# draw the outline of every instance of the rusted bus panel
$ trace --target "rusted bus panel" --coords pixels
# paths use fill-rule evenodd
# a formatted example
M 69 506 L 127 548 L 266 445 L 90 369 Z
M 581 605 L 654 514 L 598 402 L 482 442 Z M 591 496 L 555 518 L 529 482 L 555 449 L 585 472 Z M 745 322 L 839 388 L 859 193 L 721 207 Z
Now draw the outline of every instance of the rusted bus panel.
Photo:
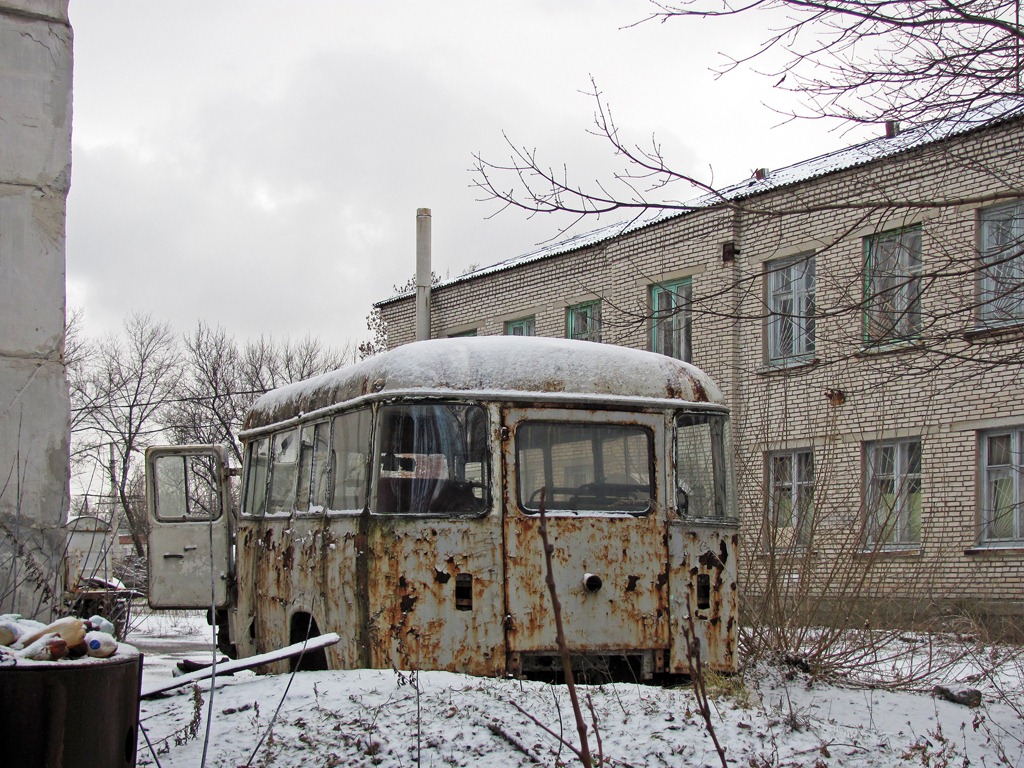
M 549 540 L 553 547 L 552 559 L 553 573 L 561 606 L 567 645 L 575 652 L 612 652 L 668 648 L 669 639 L 668 593 L 663 522 L 659 523 L 660 516 L 654 512 L 644 517 L 620 516 L 556 516 L 547 518 Z M 556 651 L 554 620 L 547 586 L 543 547 L 539 531 L 539 518 L 510 511 L 506 521 L 506 597 L 508 605 L 508 642 L 510 652 L 547 652 Z M 601 578 L 601 587 L 591 593 L 583 584 L 588 572 Z
M 368 636 L 371 652 L 371 666 L 385 668 L 393 666 L 408 669 L 438 669 L 480 675 L 501 675 L 505 668 L 502 544 L 500 516 L 495 514 L 473 519 L 434 519 L 390 517 L 370 517 L 367 540 L 369 625 Z
M 331 668 L 352 668 L 360 666 L 360 642 L 355 572 L 358 519 L 352 515 L 242 521 L 239 527 L 237 563 L 239 580 L 244 580 L 245 588 L 240 589 L 235 638 L 243 655 L 262 653 L 290 644 L 291 618 L 296 613 L 309 613 L 314 619 L 321 632 L 336 632 L 342 639 L 326 651 Z M 274 671 L 283 671 L 286 665 L 278 664 Z
M 739 548 L 737 528 L 730 526 L 694 526 L 685 522 L 672 522 L 669 526 L 669 549 L 672 628 L 673 640 L 669 672 L 680 674 L 690 674 L 686 637 L 690 631 L 700 642 L 701 661 L 705 669 L 732 672 L 736 670 L 739 608 L 737 580 Z
M 503 494 L 506 562 L 507 641 L 511 654 L 555 652 L 556 634 L 548 589 L 539 515 L 526 513 L 520 508 L 518 472 L 525 471 L 517 461 L 517 436 L 524 425 L 536 420 L 550 424 L 609 426 L 616 428 L 640 427 L 650 438 L 651 455 L 643 461 L 643 472 L 653 475 L 656 494 L 647 510 L 634 514 L 612 511 L 564 511 L 547 514 L 548 537 L 552 547 L 552 569 L 561 605 L 565 637 L 571 650 L 581 653 L 627 653 L 636 651 L 666 649 L 670 643 L 664 482 L 662 452 L 665 439 L 664 413 L 616 412 L 587 408 L 549 408 L 541 410 L 508 407 L 502 414 L 507 429 L 503 450 L 506 472 Z M 613 465 L 604 469 L 611 473 L 624 473 L 628 468 L 615 466 L 615 448 L 611 443 L 603 455 Z M 599 589 L 587 589 L 583 582 L 588 573 L 600 578 Z M 552 449 L 551 460 L 566 468 L 572 463 Z M 557 485 L 564 482 L 553 465 L 551 481 Z

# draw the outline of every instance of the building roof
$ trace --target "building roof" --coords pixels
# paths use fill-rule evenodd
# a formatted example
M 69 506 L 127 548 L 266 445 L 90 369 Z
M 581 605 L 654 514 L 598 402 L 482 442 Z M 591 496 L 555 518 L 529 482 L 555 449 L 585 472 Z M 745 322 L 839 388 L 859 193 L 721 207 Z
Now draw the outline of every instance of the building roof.
M 995 126 L 1024 116 L 1024 97 L 1005 97 L 974 108 L 961 116 L 933 121 L 901 131 L 892 136 L 885 136 L 802 161 L 774 171 L 766 171 L 761 178 L 751 178 L 703 195 L 672 209 L 661 210 L 646 218 L 616 222 L 591 231 L 574 235 L 525 254 L 519 255 L 438 283 L 434 288 L 441 288 L 592 246 L 647 227 L 728 202 L 733 202 L 822 177 L 934 144 L 978 130 Z M 414 292 L 408 291 L 378 302 L 374 306 L 382 306 L 409 296 Z

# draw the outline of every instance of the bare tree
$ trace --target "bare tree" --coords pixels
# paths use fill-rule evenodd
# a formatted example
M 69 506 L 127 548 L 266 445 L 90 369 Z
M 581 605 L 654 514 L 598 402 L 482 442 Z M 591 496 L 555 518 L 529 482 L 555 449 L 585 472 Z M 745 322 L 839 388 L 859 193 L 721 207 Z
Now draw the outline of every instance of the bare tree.
M 319 339 L 308 336 L 298 341 L 286 340 L 282 342 L 263 336 L 241 345 L 222 328 L 212 328 L 201 320 L 194 331 L 184 339 L 184 372 L 175 389 L 175 397 L 165 415 L 167 425 L 175 441 L 181 443 L 224 443 L 230 446 L 236 463 L 241 464 L 241 448 L 237 437 L 249 407 L 256 398 L 273 388 L 335 369 L 356 359 L 350 344 L 337 349 L 324 345 Z
M 762 73 L 776 81 L 777 88 L 796 93 L 806 101 L 804 117 L 835 117 L 862 122 L 901 121 L 919 122 L 926 119 L 957 116 L 980 101 L 1021 93 L 1021 46 L 1024 39 L 1020 3 L 1015 0 L 828 0 L 750 0 L 737 4 L 716 0 L 686 0 L 676 3 L 655 2 L 651 20 L 753 17 L 772 26 L 767 38 L 756 50 L 730 58 L 722 72 L 750 63 L 768 63 Z M 779 63 L 772 62 L 770 53 L 782 53 Z
M 755 66 L 781 90 L 793 92 L 802 106 L 777 109 L 788 117 L 831 118 L 860 123 L 917 123 L 938 118 L 958 118 L 977 105 L 1004 96 L 1022 96 L 1022 40 L 1024 36 L 1018 0 L 845 0 L 836 3 L 813 0 L 750 0 L 736 4 L 722 0 L 684 0 L 676 3 L 654 2 L 647 18 L 636 22 L 743 19 L 769 25 L 767 39 L 754 50 L 728 55 L 720 74 L 744 65 Z M 580 218 L 620 211 L 637 218 L 661 212 L 690 210 L 694 194 L 717 195 L 715 186 L 672 164 L 663 154 L 656 137 L 636 143 L 621 134 L 608 101 L 592 79 L 589 92 L 595 103 L 593 134 L 605 139 L 624 166 L 610 178 L 587 183 L 575 179 L 565 165 L 544 161 L 535 149 L 505 137 L 510 156 L 501 162 L 475 156 L 474 184 L 487 200 L 533 213 L 568 213 Z M 750 206 L 722 198 L 718 202 L 749 211 Z M 892 205 L 895 201 L 878 198 L 860 204 Z M 899 201 L 909 206 L 923 201 Z M 947 206 L 966 202 L 949 200 Z
M 193 332 L 184 338 L 183 374 L 176 388 L 176 397 L 166 413 L 167 424 L 175 442 L 208 444 L 225 443 L 232 446 L 235 461 L 240 463 L 241 457 L 237 442 L 237 433 L 241 427 L 246 409 L 256 395 L 248 385 L 243 383 L 241 372 L 241 353 L 237 343 L 222 327 L 212 328 L 201 320 Z
M 78 452 L 93 451 L 96 462 L 108 479 L 118 507 L 127 520 L 137 555 L 144 556 L 145 515 L 129 492 L 138 470 L 136 461 L 162 429 L 162 415 L 168 403 L 174 396 L 181 370 L 181 361 L 175 337 L 167 323 L 157 322 L 150 315 L 136 313 L 125 319 L 121 336 L 110 334 L 95 345 L 90 365 L 72 374 L 72 414 L 77 426 Z
M 387 324 L 379 308 L 375 306 L 366 317 L 367 328 L 371 334 L 370 338 L 358 344 L 358 356 L 361 360 L 388 350 L 388 335 Z

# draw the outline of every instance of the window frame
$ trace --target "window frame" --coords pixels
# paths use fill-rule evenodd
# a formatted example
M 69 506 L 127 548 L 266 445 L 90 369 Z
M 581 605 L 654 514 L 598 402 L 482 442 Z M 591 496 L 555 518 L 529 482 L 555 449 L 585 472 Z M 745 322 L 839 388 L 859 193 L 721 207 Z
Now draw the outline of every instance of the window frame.
M 225 513 L 224 502 L 220 489 L 215 456 L 209 453 L 186 449 L 175 453 L 167 452 L 149 459 L 152 477 L 151 491 L 156 498 L 153 508 L 155 521 L 161 523 L 172 522 L 217 523 Z M 215 502 L 215 507 L 212 511 L 196 512 L 203 509 L 196 491 L 198 487 L 208 489 L 207 500 Z M 182 515 L 168 514 L 167 509 L 184 510 Z M 197 475 L 205 476 L 204 481 L 197 480 Z M 168 468 L 173 470 L 173 477 L 169 476 Z
M 342 411 L 333 415 L 331 419 L 330 443 L 332 455 L 331 461 L 330 496 L 329 513 L 335 515 L 346 515 L 359 514 L 368 508 L 371 465 L 375 424 L 373 408 L 365 405 Z M 358 482 L 356 493 L 359 495 L 356 506 L 350 506 L 345 503 L 346 494 L 341 485 L 354 473 Z M 350 466 L 347 457 L 353 453 L 342 450 L 348 447 L 359 447 L 361 441 L 362 451 L 362 468 Z M 352 429 L 344 430 L 342 422 L 353 422 Z M 355 434 L 357 440 L 346 440 L 344 436 Z
M 333 448 L 333 421 L 327 418 L 303 423 L 299 429 L 297 481 L 294 508 L 295 515 L 306 516 L 319 516 L 329 510 L 332 501 L 333 481 L 333 467 L 331 463 L 331 456 Z M 306 443 L 307 436 L 312 438 L 312 443 Z M 326 457 L 322 456 L 326 450 Z
M 979 460 L 980 488 L 979 519 L 978 541 L 983 546 L 996 548 L 1009 546 L 1014 547 L 1024 546 L 1024 426 L 1013 426 L 993 429 L 979 432 Z M 1013 518 L 1011 522 L 1012 532 L 1009 537 L 995 537 L 988 533 L 993 524 L 991 499 L 993 478 L 995 474 L 1002 475 L 1004 479 L 1011 479 L 1013 486 Z M 1004 436 L 1010 438 L 1009 454 L 1010 464 L 990 465 L 991 439 Z
M 674 486 L 674 506 L 676 514 L 696 524 L 737 524 L 739 519 L 735 456 L 731 419 L 728 413 L 715 410 L 680 409 L 673 414 L 671 447 L 672 479 Z M 700 443 L 702 427 L 706 427 L 706 451 L 694 451 L 694 437 Z M 711 477 L 710 486 L 698 480 Z
M 688 277 L 677 280 L 655 283 L 649 286 L 649 298 L 651 314 L 649 343 L 651 351 L 688 362 L 692 362 L 692 318 L 693 284 L 692 278 Z M 683 299 L 681 304 L 675 303 L 665 311 L 662 306 L 662 302 L 667 295 Z M 672 334 L 666 343 L 663 328 L 671 326 Z
M 601 342 L 601 300 L 597 299 L 569 305 L 566 309 L 566 338 L 596 342 Z M 581 333 L 577 327 L 578 318 L 581 314 L 585 317 L 586 331 Z
M 811 545 L 814 525 L 814 497 L 816 478 L 813 447 L 768 452 L 766 456 L 768 481 L 767 520 L 770 527 L 772 547 L 779 549 L 806 549 Z M 777 490 L 783 487 L 788 488 L 789 506 L 789 524 L 784 527 L 779 524 L 780 513 Z M 776 470 L 777 462 L 782 459 L 789 459 L 789 477 L 781 484 Z M 783 542 L 780 533 L 785 530 L 789 530 L 788 541 Z M 801 472 L 802 467 L 809 467 L 809 478 Z
M 802 363 L 813 359 L 816 351 L 815 311 L 816 307 L 816 256 L 811 252 L 765 262 L 764 280 L 768 313 L 767 324 L 767 358 L 770 365 L 785 365 Z M 780 349 L 782 329 L 784 325 L 791 328 L 791 350 L 787 352 Z M 792 309 L 788 311 L 780 311 L 779 304 L 785 300 L 790 301 Z M 785 290 L 780 290 L 779 283 L 785 279 Z
M 539 503 L 535 506 L 529 506 L 540 498 L 536 495 L 542 490 L 550 490 L 552 495 L 558 493 L 567 494 L 567 486 L 557 486 L 554 481 L 554 471 L 584 473 L 584 477 L 574 478 L 585 480 L 588 473 L 595 478 L 591 483 L 580 483 L 580 491 L 585 486 L 608 487 L 625 492 L 630 483 L 609 483 L 604 471 L 605 446 L 620 438 L 627 440 L 642 438 L 646 449 L 646 459 L 642 465 L 645 472 L 649 496 L 643 509 L 592 508 L 587 506 L 568 508 L 555 505 L 550 497 L 546 504 L 545 515 L 647 517 L 658 508 L 659 485 L 656 470 L 657 465 L 656 430 L 653 423 L 631 422 L 607 419 L 589 421 L 576 418 L 569 419 L 549 418 L 547 414 L 532 414 L 518 423 L 515 430 L 511 456 L 514 466 L 515 484 L 513 490 L 519 514 L 535 518 L 539 513 Z M 523 444 L 528 433 L 541 429 L 575 431 L 582 435 L 588 431 L 592 432 L 589 441 L 591 455 L 577 457 L 583 461 L 555 466 L 552 445 L 536 447 Z M 544 474 L 542 486 L 532 489 L 530 498 L 523 498 L 526 478 L 534 476 L 527 469 L 524 459 L 528 451 L 542 450 L 540 468 Z M 605 441 L 595 442 L 602 437 L 608 437 Z M 624 455 L 628 447 L 624 442 Z M 530 469 L 537 469 L 531 462 Z M 584 444 L 586 440 L 575 441 Z
M 987 328 L 1024 324 L 1024 198 L 983 208 L 978 212 L 978 253 L 979 265 L 977 282 L 978 298 L 977 325 Z M 1015 273 L 1011 278 L 1018 284 L 1007 289 L 998 287 L 998 281 L 992 273 L 992 262 L 1006 258 L 1001 267 Z M 1000 223 L 1008 224 L 1011 234 L 1011 243 L 993 246 L 989 244 L 991 231 Z M 995 311 L 1000 298 L 1004 301 L 1009 298 L 1016 308 L 1001 316 Z M 1016 248 L 1017 254 L 1006 257 L 998 251 L 1005 251 Z M 1009 217 L 1000 216 L 1009 211 Z
M 536 319 L 535 315 L 528 316 L 505 321 L 503 328 L 503 335 L 508 336 L 536 336 Z M 516 330 L 522 331 L 517 333 Z
M 864 502 L 865 545 L 868 550 L 895 551 L 914 551 L 922 549 L 924 516 L 923 447 L 920 437 L 911 437 L 871 441 L 864 444 L 865 479 Z M 878 451 L 895 448 L 891 479 L 894 492 L 893 506 L 883 522 L 879 522 L 879 509 L 882 499 L 877 490 L 878 462 L 874 459 Z M 917 472 L 908 472 L 908 465 L 912 465 L 912 457 L 907 451 L 915 445 L 917 452 Z M 918 505 L 916 512 L 916 532 L 914 531 L 915 511 L 912 506 L 913 486 L 914 479 L 917 485 Z M 879 530 L 884 534 L 887 527 L 896 534 L 890 539 L 878 535 Z M 903 537 L 903 530 L 909 531 L 909 536 Z M 890 515 L 896 516 L 890 521 Z
M 270 436 L 269 469 L 266 502 L 263 516 L 270 518 L 289 518 L 295 514 L 298 483 L 300 473 L 299 468 L 300 456 L 301 430 L 299 424 L 273 432 Z M 273 504 L 278 500 L 274 494 L 279 491 L 282 495 L 280 501 L 284 502 L 286 493 L 288 500 L 287 507 L 274 508 Z M 284 461 L 277 459 L 282 453 L 295 455 L 291 461 Z M 283 475 L 284 482 L 278 479 L 278 472 L 283 469 L 288 469 L 290 480 L 288 474 Z M 282 448 L 280 442 L 291 441 L 288 446 Z M 286 490 L 290 484 L 290 491 Z
M 863 335 L 865 346 L 881 346 L 913 340 L 922 332 L 922 310 L 921 274 L 923 269 L 923 228 L 920 223 L 879 232 L 864 238 L 864 312 Z M 892 272 L 883 273 L 877 270 L 878 256 L 880 245 L 888 242 L 898 238 Z M 892 301 L 894 318 L 891 322 L 881 316 L 882 309 L 878 305 L 890 297 L 897 297 Z M 875 283 L 884 279 L 893 284 L 879 289 Z M 906 238 L 913 238 L 910 246 L 905 242 Z M 873 326 L 879 326 L 880 330 L 874 331 Z

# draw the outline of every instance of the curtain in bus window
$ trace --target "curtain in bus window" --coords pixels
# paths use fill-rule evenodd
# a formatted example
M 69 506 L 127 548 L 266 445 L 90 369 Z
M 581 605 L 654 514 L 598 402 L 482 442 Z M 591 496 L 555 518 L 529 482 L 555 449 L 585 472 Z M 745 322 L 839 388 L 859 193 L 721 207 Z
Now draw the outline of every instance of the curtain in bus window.
M 489 451 L 487 441 L 486 414 L 480 406 L 460 404 L 418 404 L 401 406 L 387 406 L 380 409 L 377 447 L 378 457 L 375 511 L 382 514 L 481 513 L 489 507 Z
M 333 497 L 329 503 L 331 509 L 342 511 L 362 511 L 366 505 L 367 481 L 367 469 L 369 462 L 371 413 L 368 408 L 342 413 L 334 419 L 333 449 L 330 460 L 334 474 L 333 487 Z

